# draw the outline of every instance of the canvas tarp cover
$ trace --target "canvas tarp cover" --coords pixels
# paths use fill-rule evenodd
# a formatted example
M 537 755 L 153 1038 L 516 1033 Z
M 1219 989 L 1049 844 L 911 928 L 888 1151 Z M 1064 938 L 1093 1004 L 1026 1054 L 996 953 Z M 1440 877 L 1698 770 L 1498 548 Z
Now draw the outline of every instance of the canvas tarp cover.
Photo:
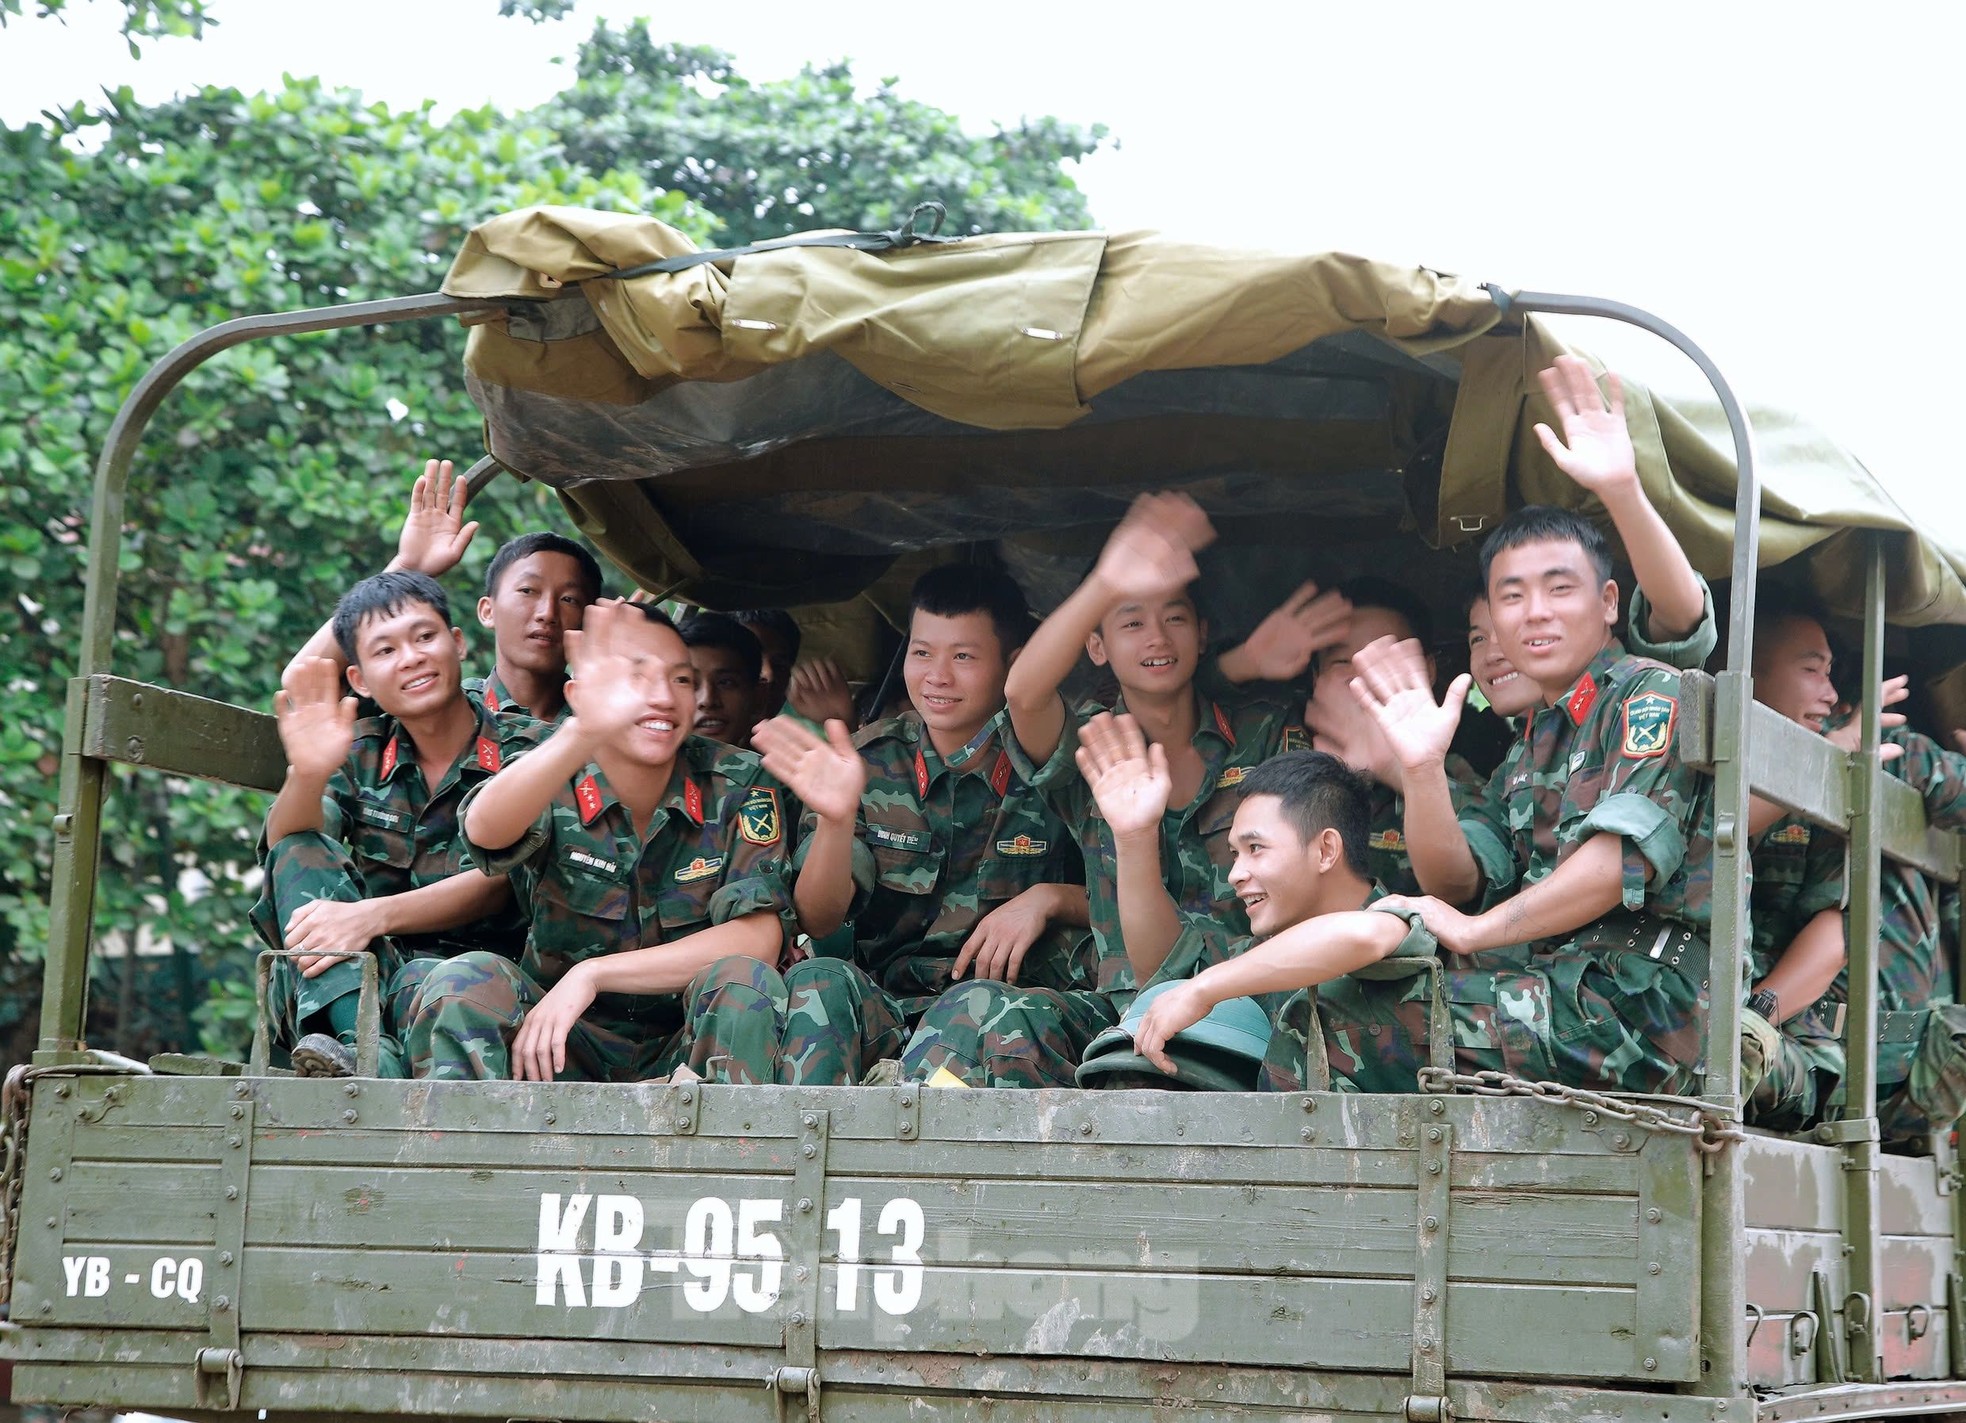
M 469 387 L 485 416 L 488 451 L 513 472 L 556 486 L 580 527 L 643 586 L 713 605 L 807 605 L 855 597 L 952 544 L 994 543 L 1012 560 L 1080 562 L 1139 489 L 1185 487 L 1215 516 L 1227 552 L 1351 545 L 1368 552 L 1416 530 L 1438 549 L 1465 549 L 1514 506 L 1542 501 L 1603 513 L 1546 459 L 1532 426 L 1550 418 L 1534 374 L 1565 346 L 1536 319 L 1511 318 L 1488 289 L 1463 278 L 1339 254 L 1294 255 L 1213 248 L 1142 233 L 994 234 L 879 252 L 824 245 L 755 250 L 680 270 L 614 280 L 611 273 L 694 250 L 673 228 L 633 215 L 539 206 L 492 219 L 471 234 L 444 283 L 449 295 L 507 300 L 506 314 L 474 325 L 466 352 Z M 1891 532 L 1890 616 L 1903 626 L 1966 622 L 1965 559 L 1923 537 L 1857 460 L 1795 418 L 1753 411 L 1765 497 L 1762 565 L 1798 560 L 1835 609 L 1861 606 L 1861 528 Z M 1704 574 L 1724 578 L 1730 567 L 1735 475 L 1731 439 L 1714 403 L 1668 402 L 1627 381 L 1627 413 L 1646 490 Z

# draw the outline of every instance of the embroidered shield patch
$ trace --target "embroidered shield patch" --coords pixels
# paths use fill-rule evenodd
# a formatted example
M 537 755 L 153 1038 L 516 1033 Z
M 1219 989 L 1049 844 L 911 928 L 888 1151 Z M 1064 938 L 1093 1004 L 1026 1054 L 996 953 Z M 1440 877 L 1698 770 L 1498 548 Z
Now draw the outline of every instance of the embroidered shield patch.
M 1627 758 L 1645 758 L 1663 756 L 1669 749 L 1676 719 L 1677 699 L 1655 692 L 1647 692 L 1624 703 L 1622 751 Z
M 778 843 L 782 832 L 778 800 L 774 789 L 769 787 L 753 787 L 739 809 L 739 826 L 742 837 L 752 844 L 767 846 Z

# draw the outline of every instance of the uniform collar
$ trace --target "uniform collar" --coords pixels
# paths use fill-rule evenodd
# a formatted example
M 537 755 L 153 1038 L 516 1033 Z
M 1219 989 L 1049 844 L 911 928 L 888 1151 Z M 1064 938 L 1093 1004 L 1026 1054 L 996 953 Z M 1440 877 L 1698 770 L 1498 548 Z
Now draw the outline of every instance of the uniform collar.
M 1573 726 L 1582 726 L 1608 683 L 1611 669 L 1627 655 L 1619 640 L 1612 637 L 1554 706 L 1562 710 Z M 1534 716 L 1523 719 L 1525 736 L 1534 720 Z
M 683 743 L 673 767 L 667 791 L 656 807 L 655 820 L 661 819 L 665 813 L 679 814 L 700 828 L 705 824 L 705 779 L 695 750 L 702 740 L 692 735 Z M 574 785 L 575 802 L 583 826 L 592 826 L 608 807 L 622 805 L 598 763 L 590 763 Z
M 1197 714 L 1197 735 L 1212 734 L 1219 737 L 1230 751 L 1238 745 L 1232 717 L 1219 702 L 1205 696 L 1197 686 L 1193 692 Z M 1117 715 L 1127 712 L 1123 691 L 1116 696 L 1111 710 Z
M 914 743 L 913 768 L 918 796 L 925 800 L 931 787 L 945 769 L 956 774 L 974 774 L 985 777 L 1000 799 L 1007 791 L 1012 769 L 1008 751 L 1000 745 L 1000 734 L 1006 713 L 1001 711 L 991 718 L 955 756 L 944 760 L 936 750 L 918 713 L 910 711 L 905 718 L 908 739 Z M 993 747 L 996 751 L 994 758 L 988 754 Z
M 495 773 L 502 767 L 502 753 L 495 723 L 487 703 L 466 691 L 466 697 L 477 717 L 478 727 L 474 738 L 436 787 L 431 788 L 433 793 L 457 774 L 473 766 L 489 774 Z M 384 715 L 382 722 L 387 734 L 381 755 L 378 782 L 385 785 L 417 763 L 412 739 L 395 719 Z

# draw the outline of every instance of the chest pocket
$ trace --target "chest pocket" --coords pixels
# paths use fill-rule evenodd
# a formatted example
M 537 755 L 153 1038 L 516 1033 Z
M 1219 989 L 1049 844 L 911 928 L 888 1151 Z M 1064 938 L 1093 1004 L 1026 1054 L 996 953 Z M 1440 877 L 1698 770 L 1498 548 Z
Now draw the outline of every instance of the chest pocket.
M 349 841 L 351 852 L 357 861 L 367 866 L 385 867 L 406 874 L 412 867 L 414 820 L 407 812 L 391 807 L 386 807 L 363 796 L 349 813 Z
M 723 883 L 727 866 L 723 864 L 711 865 L 708 857 L 699 857 L 669 870 L 661 886 L 656 906 L 656 917 L 666 939 L 708 923 L 712 898 Z
M 1216 901 L 1234 898 L 1227 876 L 1234 858 L 1230 840 L 1236 810 L 1240 802 L 1239 791 L 1217 791 L 1201 808 L 1192 823 L 1192 833 L 1199 837 L 1211 868 L 1211 898 Z
M 1075 857 L 1063 853 L 1063 847 L 1052 845 L 1042 852 L 1022 854 L 997 853 L 986 856 L 978 867 L 977 878 L 978 895 L 987 910 L 1016 897 L 1034 885 L 1056 883 L 1083 883 L 1083 876 Z
M 596 877 L 568 869 L 540 878 L 533 895 L 531 942 L 548 982 L 555 979 L 573 962 L 635 946 L 636 929 L 627 921 L 633 897 L 627 882 Z
M 920 836 L 920 848 L 906 848 L 871 838 L 869 845 L 876 867 L 876 884 L 880 888 L 907 895 L 926 896 L 936 892 L 940 865 L 929 836 L 924 831 Z

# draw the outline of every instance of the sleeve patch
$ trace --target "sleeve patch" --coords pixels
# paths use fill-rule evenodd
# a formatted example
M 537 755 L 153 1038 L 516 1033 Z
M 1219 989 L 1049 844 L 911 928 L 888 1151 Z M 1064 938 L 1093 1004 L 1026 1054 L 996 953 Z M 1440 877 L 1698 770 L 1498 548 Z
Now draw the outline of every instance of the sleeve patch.
M 1626 757 L 1640 759 L 1664 756 L 1670 747 L 1676 720 L 1677 700 L 1661 693 L 1649 692 L 1628 700 L 1622 709 L 1623 723 L 1622 753 Z
M 782 830 L 779 804 L 774 787 L 754 787 L 748 793 L 738 812 L 740 834 L 747 842 L 762 846 L 776 845 L 781 838 Z

